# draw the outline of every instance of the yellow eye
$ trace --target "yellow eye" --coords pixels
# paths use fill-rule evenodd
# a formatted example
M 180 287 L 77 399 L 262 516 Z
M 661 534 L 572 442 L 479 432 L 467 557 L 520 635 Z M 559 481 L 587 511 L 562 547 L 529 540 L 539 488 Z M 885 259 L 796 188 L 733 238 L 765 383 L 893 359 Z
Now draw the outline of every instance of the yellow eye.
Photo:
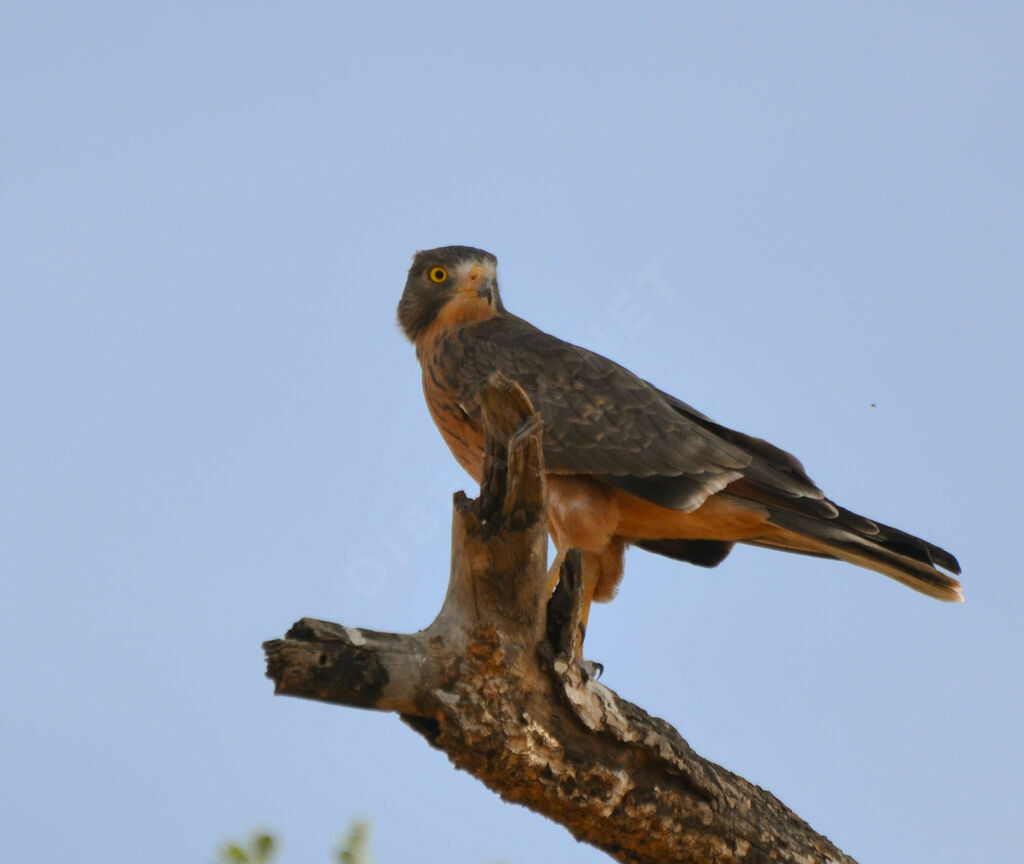
M 435 266 L 429 270 L 429 279 L 436 284 L 443 284 L 448 278 L 448 273 L 446 269 L 439 266 Z

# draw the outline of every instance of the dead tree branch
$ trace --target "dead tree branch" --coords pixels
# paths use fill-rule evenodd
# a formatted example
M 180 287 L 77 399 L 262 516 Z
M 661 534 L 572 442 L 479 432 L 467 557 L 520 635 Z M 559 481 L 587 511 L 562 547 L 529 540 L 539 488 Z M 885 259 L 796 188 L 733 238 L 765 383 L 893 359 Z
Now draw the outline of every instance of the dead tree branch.
M 300 620 L 281 640 L 266 641 L 267 674 L 275 683 L 275 693 L 397 713 L 453 762 L 510 801 L 521 803 L 565 826 L 574 836 L 629 864 L 777 862 L 855 864 L 768 792 L 696 754 L 672 727 L 621 698 L 588 675 L 572 658 L 572 636 L 578 629 L 582 591 L 578 556 L 568 556 L 555 597 L 547 597 L 542 421 L 519 386 L 496 376 L 481 395 L 486 435 L 486 458 L 480 498 L 455 495 L 450 582 L 441 612 L 425 630 L 411 634 L 383 633 L 309 619 Z

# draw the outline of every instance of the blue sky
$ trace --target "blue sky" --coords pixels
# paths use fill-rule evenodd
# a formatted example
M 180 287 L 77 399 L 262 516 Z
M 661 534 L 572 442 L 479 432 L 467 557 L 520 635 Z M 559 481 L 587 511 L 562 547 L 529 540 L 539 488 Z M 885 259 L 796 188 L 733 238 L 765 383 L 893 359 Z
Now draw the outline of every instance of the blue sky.
M 393 323 L 412 251 L 457 242 L 494 251 L 507 307 L 560 336 L 599 349 L 719 420 L 793 450 L 834 500 L 951 548 L 964 564 L 965 605 L 941 605 L 877 575 L 840 564 L 744 548 L 710 572 L 633 551 L 618 600 L 593 612 L 587 648 L 615 690 L 673 723 L 699 752 L 769 789 L 860 861 L 1019 861 L 1024 587 L 1019 573 L 1024 192 L 1020 5 L 1008 3 L 732 4 L 418 4 L 106 3 L 8 5 L 0 35 L 0 394 L 0 641 L 6 661 L 0 698 L 0 823 L 10 861 L 209 861 L 221 840 L 265 824 L 284 836 L 284 862 L 319 861 L 353 816 L 373 820 L 378 862 L 606 861 L 558 827 L 494 797 L 392 717 L 273 697 L 259 646 L 305 614 L 385 630 L 417 630 L 439 609 L 447 578 L 450 493 L 469 486 L 427 418 L 412 350 Z

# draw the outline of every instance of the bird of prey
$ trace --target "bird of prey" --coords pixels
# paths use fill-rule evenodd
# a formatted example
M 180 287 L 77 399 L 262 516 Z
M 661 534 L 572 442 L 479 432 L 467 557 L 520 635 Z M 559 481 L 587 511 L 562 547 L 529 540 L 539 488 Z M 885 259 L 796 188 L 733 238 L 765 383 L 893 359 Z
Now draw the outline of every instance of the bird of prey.
M 610 601 L 622 576 L 624 550 L 631 546 L 705 567 L 718 566 L 737 542 L 840 560 L 880 572 L 920 592 L 945 601 L 962 601 L 958 562 L 952 554 L 924 540 L 842 508 L 823 495 L 794 456 L 765 441 L 725 427 L 605 357 L 550 335 L 505 310 L 498 288 L 494 255 L 463 245 L 416 252 L 398 308 L 398 324 L 416 348 L 428 410 L 456 459 L 477 482 L 481 479 L 483 455 L 481 408 L 475 396 L 495 371 L 520 384 L 544 420 L 543 447 L 547 477 L 546 525 L 558 552 L 552 574 L 568 550 L 581 549 L 586 611 L 592 601 Z

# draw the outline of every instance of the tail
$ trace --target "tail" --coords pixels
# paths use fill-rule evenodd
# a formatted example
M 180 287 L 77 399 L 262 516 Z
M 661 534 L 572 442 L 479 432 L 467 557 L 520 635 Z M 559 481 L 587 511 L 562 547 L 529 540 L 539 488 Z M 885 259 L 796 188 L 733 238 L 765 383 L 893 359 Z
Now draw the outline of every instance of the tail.
M 886 525 L 872 521 L 834 505 L 837 515 L 831 520 L 785 508 L 770 507 L 768 521 L 778 529 L 762 537 L 744 542 L 795 552 L 839 559 L 886 575 L 919 592 L 947 602 L 963 602 L 960 582 L 942 570 L 958 575 L 961 571 L 959 563 L 952 554 L 926 541 Z

